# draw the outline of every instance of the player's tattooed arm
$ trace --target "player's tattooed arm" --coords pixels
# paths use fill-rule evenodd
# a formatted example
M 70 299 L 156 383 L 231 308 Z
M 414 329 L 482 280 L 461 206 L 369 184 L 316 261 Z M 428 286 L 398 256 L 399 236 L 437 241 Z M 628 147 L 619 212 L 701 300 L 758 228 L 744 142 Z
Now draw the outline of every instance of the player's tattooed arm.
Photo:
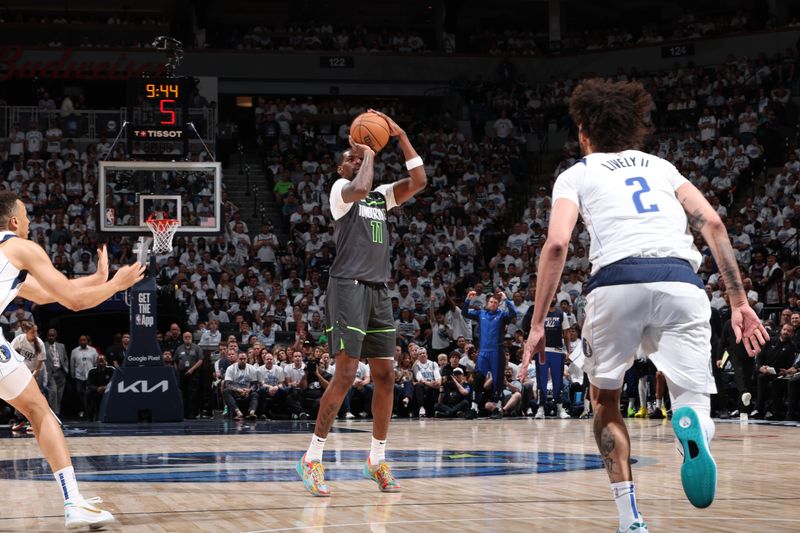
M 720 275 L 724 281 L 726 289 L 729 294 L 744 294 L 744 288 L 740 273 L 739 266 L 733 251 L 730 245 L 726 246 L 720 246 L 719 257 L 716 258 L 719 266 Z
M 689 225 L 694 231 L 700 232 L 705 225 L 707 221 L 703 214 L 701 209 L 697 209 L 692 213 L 687 215 Z
M 679 187 L 676 191 L 676 195 L 685 210 L 689 226 L 694 230 L 700 233 L 708 244 L 724 281 L 732 306 L 748 305 L 734 252 L 728 234 L 726 227 L 719 215 L 695 186 L 687 182 Z

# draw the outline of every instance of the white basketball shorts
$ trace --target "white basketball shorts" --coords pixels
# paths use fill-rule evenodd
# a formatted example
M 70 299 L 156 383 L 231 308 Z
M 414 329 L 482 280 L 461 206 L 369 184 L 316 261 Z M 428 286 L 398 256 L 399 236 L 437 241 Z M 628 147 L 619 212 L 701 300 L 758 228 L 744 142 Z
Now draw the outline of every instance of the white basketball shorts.
M 24 362 L 24 358 L 17 353 L 6 341 L 0 339 L 0 398 L 7 402 L 19 396 L 32 378 L 32 374 Z
M 622 387 L 625 372 L 630 368 L 638 351 L 649 357 L 654 363 L 672 382 L 689 391 L 701 393 L 715 393 L 716 389 L 711 368 L 711 352 L 710 303 L 704 290 L 688 282 L 656 282 L 605 286 L 597 287 L 587 296 L 586 317 L 582 333 L 585 357 L 584 368 L 591 383 L 602 390 L 616 390 Z

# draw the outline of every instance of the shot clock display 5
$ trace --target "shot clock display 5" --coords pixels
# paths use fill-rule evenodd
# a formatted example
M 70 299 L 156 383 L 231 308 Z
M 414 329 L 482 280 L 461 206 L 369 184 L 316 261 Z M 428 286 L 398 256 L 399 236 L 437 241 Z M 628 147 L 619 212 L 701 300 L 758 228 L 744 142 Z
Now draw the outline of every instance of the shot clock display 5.
M 189 98 L 186 78 L 140 78 L 129 81 L 129 121 L 138 125 L 147 126 L 182 126 L 186 121 L 186 110 Z
M 145 98 L 152 101 L 157 101 L 159 111 L 162 115 L 156 119 L 159 119 L 159 125 L 176 125 L 176 121 L 175 104 L 180 100 L 180 84 L 176 83 L 145 83 Z
M 189 78 L 142 78 L 130 80 L 128 86 L 128 120 L 132 127 L 128 134 L 129 153 L 135 157 L 150 158 L 159 158 L 163 156 L 175 157 L 180 154 L 184 155 L 187 148 L 185 127 L 188 120 L 188 103 L 190 98 L 191 86 Z

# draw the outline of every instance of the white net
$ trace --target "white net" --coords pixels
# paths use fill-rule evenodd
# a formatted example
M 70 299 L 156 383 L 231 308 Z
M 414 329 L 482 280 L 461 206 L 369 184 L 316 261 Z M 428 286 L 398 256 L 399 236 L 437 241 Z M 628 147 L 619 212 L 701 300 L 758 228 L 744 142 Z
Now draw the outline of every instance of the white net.
M 165 255 L 172 251 L 172 243 L 173 237 L 177 229 L 180 225 L 179 221 L 175 219 L 161 218 L 156 218 L 152 215 L 145 221 L 152 231 L 153 237 L 152 252 L 157 255 Z

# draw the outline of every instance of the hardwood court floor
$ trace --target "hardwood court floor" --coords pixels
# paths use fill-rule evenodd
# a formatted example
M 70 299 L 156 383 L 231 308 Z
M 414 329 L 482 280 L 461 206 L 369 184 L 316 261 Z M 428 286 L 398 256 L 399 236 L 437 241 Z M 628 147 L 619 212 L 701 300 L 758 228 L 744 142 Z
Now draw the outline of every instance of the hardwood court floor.
M 143 532 L 265 532 L 282 531 L 350 533 L 514 532 L 518 531 L 615 532 L 616 510 L 593 440 L 590 420 L 507 420 L 495 421 L 396 421 L 389 438 L 390 457 L 404 489 L 401 494 L 381 494 L 372 482 L 357 478 L 370 441 L 369 422 L 338 423 L 327 444 L 326 462 L 333 498 L 311 498 L 294 477 L 294 463 L 307 446 L 312 423 L 264 422 L 241 424 L 201 421 L 172 425 L 136 426 L 85 425 L 69 427 L 67 433 L 84 495 L 101 495 L 119 522 L 110 531 Z M 789 425 L 719 423 L 713 451 L 720 468 L 717 500 L 708 510 L 696 510 L 686 501 L 680 488 L 679 465 L 669 422 L 630 420 L 636 489 L 640 509 L 653 532 L 700 531 L 707 532 L 800 531 L 798 457 L 800 427 Z M 62 531 L 63 523 L 60 496 L 32 438 L 10 438 L 6 429 L 0 430 L 0 493 L 2 500 L 0 531 Z

